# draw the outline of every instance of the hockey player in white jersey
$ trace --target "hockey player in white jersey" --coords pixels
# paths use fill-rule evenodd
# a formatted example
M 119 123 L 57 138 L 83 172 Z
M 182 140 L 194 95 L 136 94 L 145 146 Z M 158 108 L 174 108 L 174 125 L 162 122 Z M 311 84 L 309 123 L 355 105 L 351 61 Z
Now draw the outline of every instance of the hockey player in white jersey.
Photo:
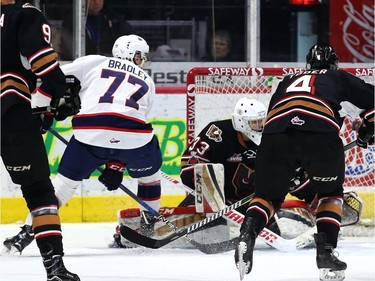
M 73 75 L 81 81 L 81 111 L 72 120 L 73 134 L 59 164 L 58 173 L 53 181 L 60 206 L 66 203 L 73 195 L 75 191 L 81 184 L 82 180 L 88 178 L 95 169 L 105 164 L 105 168 L 99 179 L 110 191 L 118 188 L 122 181 L 125 168 L 131 177 L 137 179 L 138 183 L 137 195 L 157 212 L 160 208 L 161 182 L 160 168 L 162 163 L 162 157 L 158 141 L 155 135 L 151 124 L 147 122 L 147 115 L 152 105 L 155 94 L 155 83 L 143 69 L 149 63 L 148 59 L 149 47 L 144 39 L 136 35 L 126 35 L 118 38 L 113 47 L 113 57 L 108 57 L 97 55 L 90 55 L 79 58 L 71 63 L 64 65 L 62 69 L 65 75 Z M 30 228 L 25 226 L 31 225 L 31 221 L 27 218 L 25 225 L 19 234 L 4 241 L 4 245 L 9 251 L 20 252 L 34 239 Z M 152 236 L 155 218 L 140 205 L 142 213 L 140 231 L 143 235 Z M 42 107 L 49 104 L 49 98 L 43 95 L 43 84 L 33 98 L 32 107 Z M 68 105 L 65 110 L 70 111 Z

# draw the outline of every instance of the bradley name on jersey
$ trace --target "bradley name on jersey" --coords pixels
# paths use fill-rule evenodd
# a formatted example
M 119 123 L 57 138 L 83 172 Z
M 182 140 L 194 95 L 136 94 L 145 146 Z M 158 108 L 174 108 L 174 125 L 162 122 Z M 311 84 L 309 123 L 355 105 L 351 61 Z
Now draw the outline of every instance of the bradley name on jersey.
M 108 67 L 120 70 L 125 71 L 132 73 L 145 80 L 149 77 L 145 75 L 146 73 L 141 69 L 132 65 L 130 65 L 125 62 L 124 62 L 117 60 L 109 60 L 108 63 Z

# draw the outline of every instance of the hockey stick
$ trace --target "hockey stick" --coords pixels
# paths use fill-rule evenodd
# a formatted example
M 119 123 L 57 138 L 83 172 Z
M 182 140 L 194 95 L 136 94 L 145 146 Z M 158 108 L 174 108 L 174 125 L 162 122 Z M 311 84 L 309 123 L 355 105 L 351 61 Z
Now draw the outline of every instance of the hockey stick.
M 121 225 L 120 230 L 121 235 L 125 238 L 134 243 L 150 248 L 156 249 L 168 244 L 181 237 L 185 238 L 200 250 L 205 251 L 200 247 L 203 245 L 191 239 L 187 234 L 194 232 L 198 230 L 204 226 L 220 218 L 225 214 L 245 204 L 251 200 L 254 195 L 252 194 L 223 209 L 207 218 L 197 222 L 193 224 L 186 228 L 178 230 L 178 228 L 172 224 L 172 227 L 168 225 L 176 232 L 166 237 L 161 239 L 155 239 L 148 237 L 142 235 L 130 228 L 124 225 Z
M 355 141 L 352 142 L 344 146 L 344 151 L 345 151 L 349 150 L 357 145 L 357 142 Z
M 258 235 L 266 244 L 281 251 L 292 251 L 296 249 L 290 241 L 282 237 L 270 230 L 266 228 Z M 234 249 L 234 243 L 231 238 L 231 240 L 217 243 L 207 244 L 200 244 L 201 251 L 207 254 L 211 254 L 225 252 Z M 235 224 L 241 226 L 244 219 L 244 215 L 236 210 L 233 210 L 223 215 L 226 220 Z M 162 172 L 162 176 L 173 183 L 182 188 L 190 194 L 195 195 L 195 191 L 181 182 Z M 233 248 L 231 249 L 231 245 Z
M 192 225 L 188 228 L 180 230 L 165 217 L 156 211 L 146 203 L 137 196 L 130 190 L 126 187 L 124 185 L 120 184 L 119 188 L 121 189 L 156 217 L 176 232 L 172 235 L 161 240 L 156 240 L 142 235 L 130 228 L 123 225 L 120 226 L 120 232 L 122 236 L 130 241 L 140 245 L 142 245 L 143 240 L 145 244 L 144 246 L 151 245 L 149 248 L 158 248 L 175 240 L 183 236 L 184 238 L 194 246 L 199 249 L 201 244 L 197 243 L 188 236 L 187 234 L 197 230 L 207 224 L 219 218 L 224 214 L 232 210 L 241 206 L 249 201 L 253 196 L 253 195 L 248 196 L 223 210 L 210 217 L 196 223 Z M 61 141 L 67 145 L 68 141 L 64 138 L 56 131 L 52 128 L 49 128 L 49 131 Z M 152 243 L 146 240 L 148 239 L 157 241 L 162 241 L 155 244 L 161 246 L 152 247 Z M 101 172 L 104 170 L 100 167 L 96 169 Z M 135 238 L 132 240 L 133 236 Z M 166 244 L 161 244 L 164 242 Z

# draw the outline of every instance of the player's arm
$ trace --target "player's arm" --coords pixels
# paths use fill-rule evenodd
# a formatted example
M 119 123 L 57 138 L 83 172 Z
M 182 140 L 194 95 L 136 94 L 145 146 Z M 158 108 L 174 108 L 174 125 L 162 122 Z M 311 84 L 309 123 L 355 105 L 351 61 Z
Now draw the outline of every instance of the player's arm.
M 342 72 L 342 74 L 345 78 L 346 85 L 344 85 L 347 90 L 347 95 L 346 99 L 351 103 L 362 110 L 360 116 L 362 119 L 362 123 L 358 130 L 357 141 L 357 145 L 364 148 L 367 148 L 367 145 L 374 142 L 374 123 L 375 119 L 374 98 L 374 85 L 364 82 L 363 80 L 345 72 Z
M 52 115 L 58 120 L 62 120 L 68 116 L 72 115 L 78 112 L 80 108 L 80 100 L 78 94 L 80 87 L 80 81 L 71 77 L 66 78 L 62 71 L 57 60 L 58 55 L 51 46 L 52 31 L 50 26 L 44 16 L 39 10 L 28 4 L 23 7 L 24 18 L 20 26 L 19 38 L 18 39 L 21 54 L 24 58 L 24 63 L 25 67 L 31 70 L 36 76 L 43 81 L 40 87 L 41 91 L 45 97 L 44 101 L 50 99 L 50 103 L 48 108 L 49 112 L 40 114 L 42 122 L 42 132 L 49 128 L 52 124 L 52 119 L 50 115 Z M 62 98 L 65 98 L 65 103 L 70 105 L 68 111 L 66 106 L 61 109 L 60 115 L 58 109 Z
M 24 66 L 29 69 L 49 87 L 47 88 L 54 89 L 50 96 L 63 97 L 65 90 L 65 77 L 61 69 L 57 60 L 58 55 L 51 46 L 52 31 L 50 26 L 41 11 L 30 5 L 25 5 L 22 11 L 24 14 L 23 20 L 20 24 L 20 31 L 18 34 L 18 40 L 21 54 L 24 58 Z

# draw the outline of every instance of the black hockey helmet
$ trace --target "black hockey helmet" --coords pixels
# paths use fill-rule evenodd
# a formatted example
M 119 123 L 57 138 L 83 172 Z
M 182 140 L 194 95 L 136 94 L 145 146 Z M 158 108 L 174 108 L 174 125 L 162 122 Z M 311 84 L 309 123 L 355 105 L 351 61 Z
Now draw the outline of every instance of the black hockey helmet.
M 306 57 L 306 68 L 309 69 L 330 69 L 337 70 L 339 61 L 338 57 L 335 52 L 333 48 L 329 46 L 325 46 L 315 45 L 310 48 L 310 49 Z

